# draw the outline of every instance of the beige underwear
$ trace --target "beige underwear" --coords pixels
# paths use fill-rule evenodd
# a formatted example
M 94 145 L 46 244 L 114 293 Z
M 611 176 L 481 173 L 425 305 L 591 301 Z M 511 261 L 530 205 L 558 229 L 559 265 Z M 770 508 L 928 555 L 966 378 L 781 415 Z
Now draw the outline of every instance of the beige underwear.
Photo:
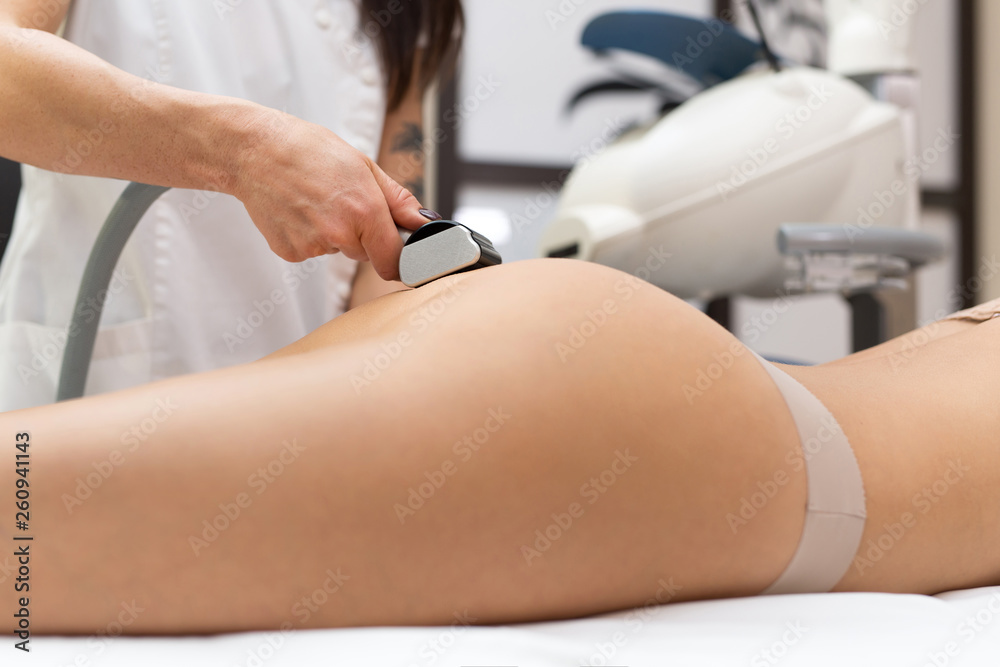
M 961 320 L 979 322 L 984 322 L 994 318 L 1000 317 L 1000 299 L 996 299 L 972 308 L 960 311 L 946 317 L 942 320 Z
M 849 569 L 861 540 L 866 521 L 866 501 L 860 470 L 849 442 L 833 416 L 820 400 L 795 379 L 754 352 L 782 394 L 797 427 L 806 464 L 808 491 L 805 523 L 797 549 L 786 569 L 762 594 L 776 594 L 822 592 L 831 590 Z M 1000 298 L 950 315 L 943 319 L 983 322 L 1000 317 Z
M 788 374 L 754 353 L 768 372 L 783 396 L 798 430 L 807 474 L 808 490 L 805 523 L 797 549 L 786 569 L 762 594 L 825 592 L 831 590 L 849 569 L 860 544 L 866 521 L 866 499 L 860 469 L 848 439 L 831 413 L 815 395 Z

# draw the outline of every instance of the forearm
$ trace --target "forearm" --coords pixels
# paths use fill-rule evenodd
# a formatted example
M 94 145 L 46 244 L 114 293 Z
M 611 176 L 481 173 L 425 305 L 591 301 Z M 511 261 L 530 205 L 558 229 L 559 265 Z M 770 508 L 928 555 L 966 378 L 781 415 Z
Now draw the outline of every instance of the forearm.
M 146 80 L 120 70 L 72 44 L 43 30 L 25 29 L 3 20 L 0 24 L 0 88 L 4 93 L 0 106 L 0 155 L 42 168 L 60 172 L 134 180 L 155 184 L 232 192 L 234 184 L 232 176 L 243 146 L 252 145 L 252 136 L 277 112 L 237 99 L 186 91 Z
M 422 95 L 415 89 L 404 101 L 401 107 L 387 117 L 377 163 L 387 175 L 405 187 L 419 200 L 424 201 L 426 149 L 422 124 Z M 355 308 L 383 295 L 403 289 L 404 285 L 397 281 L 384 281 L 375 273 L 370 264 L 361 263 L 353 287 L 350 308 Z
M 381 167 L 388 175 L 411 191 L 417 199 L 423 201 L 425 194 L 425 177 L 426 145 L 422 115 L 418 106 L 416 109 L 406 109 L 407 113 L 402 113 L 388 119 L 378 162 Z

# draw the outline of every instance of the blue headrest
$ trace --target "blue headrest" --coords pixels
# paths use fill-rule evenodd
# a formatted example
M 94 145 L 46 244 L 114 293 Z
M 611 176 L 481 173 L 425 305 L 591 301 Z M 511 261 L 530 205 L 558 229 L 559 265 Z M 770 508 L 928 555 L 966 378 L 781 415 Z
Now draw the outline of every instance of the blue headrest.
M 586 26 L 581 40 L 583 45 L 598 52 L 614 49 L 626 50 L 653 57 L 697 80 L 707 87 L 735 77 L 751 65 L 762 59 L 763 53 L 761 44 L 744 36 L 730 25 L 717 19 L 699 19 L 660 11 L 633 10 L 606 13 L 595 18 Z

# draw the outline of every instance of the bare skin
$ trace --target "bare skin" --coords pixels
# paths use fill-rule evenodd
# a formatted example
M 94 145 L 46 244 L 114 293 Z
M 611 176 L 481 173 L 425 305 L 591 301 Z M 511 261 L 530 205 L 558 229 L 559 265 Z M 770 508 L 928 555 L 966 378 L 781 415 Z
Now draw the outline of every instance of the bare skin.
M 0 464 L 0 495 L 13 497 L 14 434 L 31 432 L 31 612 L 35 632 L 90 633 L 106 627 L 132 601 L 144 611 L 125 629 L 133 633 L 194 633 L 273 628 L 452 623 L 458 613 L 484 624 L 572 617 L 661 601 L 758 594 L 778 577 L 797 547 L 804 518 L 806 475 L 787 462 L 802 453 L 790 413 L 766 372 L 750 354 L 740 354 L 709 390 L 691 400 L 684 390 L 735 339 L 705 316 L 671 295 L 611 269 L 566 260 L 538 260 L 487 269 L 386 296 L 335 320 L 284 351 L 255 363 L 47 407 L 0 414 L 6 464 Z M 859 556 L 907 511 L 916 518 L 870 567 L 857 560 L 835 589 L 932 593 L 1000 581 L 1000 471 L 995 400 L 1000 390 L 999 323 L 961 324 L 893 369 L 879 354 L 857 363 L 786 369 L 826 403 L 850 438 L 864 477 L 869 516 Z M 754 518 L 734 532 L 726 517 L 780 469 L 788 480 Z M 13 502 L 0 504 L 0 539 L 12 545 Z M 10 620 L 16 600 L 9 589 L 0 594 L 0 615 Z M 110 460 L 114 471 L 105 478 L 87 477 Z M 929 488 L 926 513 L 913 500 Z
M 402 100 L 399 107 L 386 115 L 378 159 L 378 165 L 394 182 L 401 183 L 417 199 L 424 200 L 426 154 L 428 145 L 424 137 L 423 92 L 418 85 L 412 85 Z M 394 280 L 384 280 L 377 272 L 372 262 L 360 262 L 354 283 L 349 306 L 354 308 L 384 294 L 404 289 L 404 284 Z M 413 75 L 414 82 L 422 79 L 419 68 Z M 422 223 L 426 223 L 427 219 L 421 218 Z M 416 136 L 420 141 L 411 140 Z

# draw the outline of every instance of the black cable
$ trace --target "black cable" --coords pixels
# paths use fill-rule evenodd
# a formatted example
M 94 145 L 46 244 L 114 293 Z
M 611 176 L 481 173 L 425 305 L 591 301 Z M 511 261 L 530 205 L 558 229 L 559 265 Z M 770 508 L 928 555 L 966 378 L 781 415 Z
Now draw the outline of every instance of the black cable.
M 5 247 L 12 231 L 12 226 L 21 186 L 20 165 L 0 157 L 0 258 L 3 257 Z

